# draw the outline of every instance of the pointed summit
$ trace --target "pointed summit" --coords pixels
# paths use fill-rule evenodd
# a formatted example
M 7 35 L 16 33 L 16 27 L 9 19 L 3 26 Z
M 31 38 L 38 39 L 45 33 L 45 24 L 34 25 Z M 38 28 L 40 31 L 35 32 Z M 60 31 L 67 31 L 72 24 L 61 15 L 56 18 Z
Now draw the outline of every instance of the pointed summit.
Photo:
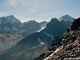
M 75 19 L 67 14 L 59 18 L 60 22 L 61 20 L 68 21 L 73 21 Z
M 15 16 L 11 15 L 9 16 L 13 17 Z
M 5 16 L 7 17 L 16 18 L 12 15 L 8 15 L 10 16 Z
M 67 15 L 63 15 L 65 16 L 72 17 L 70 15 L 66 14 Z
M 12 23 L 12 24 L 17 23 L 21 23 L 17 18 L 12 15 L 7 16 L 5 17 L 6 21 Z

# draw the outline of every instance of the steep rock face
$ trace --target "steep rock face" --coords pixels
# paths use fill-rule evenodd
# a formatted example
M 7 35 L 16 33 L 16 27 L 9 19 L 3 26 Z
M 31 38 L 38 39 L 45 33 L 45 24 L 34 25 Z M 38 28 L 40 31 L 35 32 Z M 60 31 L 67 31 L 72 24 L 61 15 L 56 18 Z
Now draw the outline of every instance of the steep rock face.
M 11 24 L 16 25 L 16 23 L 18 24 L 22 23 L 12 15 L 9 16 L 3 17 L 0 18 L 1 23 L 0 21 L 0 24 L 4 24 L 11 23 Z M 14 23 L 15 23 L 15 24 L 14 24 Z
M 66 30 L 69 26 L 71 23 L 72 22 L 66 21 L 59 21 L 55 18 L 52 18 L 50 22 L 48 23 L 46 28 L 39 32 L 34 33 L 29 35 L 16 44 L 16 45 L 0 56 L 0 60 L 6 60 L 4 59 L 9 60 L 31 60 L 37 57 L 48 48 L 54 39 L 55 38 L 58 36 L 62 35 L 64 32 L 67 32 L 65 31 L 60 30 L 62 29 Z M 57 34 L 60 33 L 59 35 Z M 64 27 L 65 25 L 65 29 Z
M 66 58 L 66 59 L 73 58 L 80 58 L 80 18 L 76 19 L 75 19 L 71 26 L 63 36 L 53 41 L 53 42 L 46 52 L 41 55 L 39 55 L 41 56 L 35 59 L 36 60 L 51 60 L 56 59 L 57 60 L 61 59 L 62 60 Z
M 12 15 L 5 17 L 1 17 L 0 20 L 0 33 L 14 33 L 12 32 L 17 31 L 21 28 L 18 27 L 21 25 L 21 22 Z
M 74 21 L 71 26 L 71 30 L 77 30 L 80 26 L 80 20 L 78 19 L 74 20 Z
M 67 28 L 71 25 L 72 22 L 70 21 L 65 21 L 63 20 L 59 21 L 58 19 L 54 18 L 52 18 L 50 22 L 51 23 L 48 23 L 46 27 L 42 32 L 45 32 L 49 34 L 54 36 L 54 40 L 57 36 L 58 37 L 65 33 Z

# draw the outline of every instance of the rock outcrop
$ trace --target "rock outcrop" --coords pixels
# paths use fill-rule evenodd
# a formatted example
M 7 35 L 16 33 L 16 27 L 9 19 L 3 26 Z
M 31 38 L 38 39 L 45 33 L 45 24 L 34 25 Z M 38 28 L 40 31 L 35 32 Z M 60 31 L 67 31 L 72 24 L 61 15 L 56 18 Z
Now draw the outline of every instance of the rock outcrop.
M 77 19 L 76 18 L 70 27 L 65 34 L 61 37 L 53 41 L 53 42 L 46 52 L 42 53 L 43 54 L 39 56 L 41 57 L 39 57 L 34 60 L 55 60 L 53 59 L 57 60 L 61 60 L 68 59 L 69 60 L 71 58 L 76 60 L 77 58 L 79 60 L 80 58 L 80 18 Z

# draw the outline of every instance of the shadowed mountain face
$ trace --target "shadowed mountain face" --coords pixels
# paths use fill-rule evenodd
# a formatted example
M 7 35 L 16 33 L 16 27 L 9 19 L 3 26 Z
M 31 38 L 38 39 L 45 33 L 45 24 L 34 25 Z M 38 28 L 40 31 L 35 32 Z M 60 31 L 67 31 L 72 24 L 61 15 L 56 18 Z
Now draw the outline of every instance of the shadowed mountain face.
M 67 21 L 61 20 L 63 21 L 59 21 L 55 18 L 52 18 L 50 22 L 47 24 L 46 29 L 45 27 L 42 31 L 31 34 L 26 37 L 19 42 L 13 47 L 10 49 L 6 51 L 0 56 L 0 60 L 31 60 L 37 57 L 49 47 L 52 42 L 57 36 L 60 36 L 67 31 L 65 30 L 70 26 L 72 22 L 71 21 Z
M 40 55 L 41 56 L 35 59 L 36 60 L 53 60 L 54 59 L 59 60 L 59 59 L 63 60 L 64 58 L 68 59 L 71 58 L 76 58 L 74 59 L 79 58 L 80 58 L 80 18 L 77 19 L 76 18 L 72 24 L 68 30 L 67 28 L 67 32 L 61 37 L 53 41 L 53 42 L 49 48 L 48 47 L 48 51 L 47 49 L 45 53 L 44 51 L 44 53 Z
M 22 35 L 14 34 L 0 34 L 0 54 L 2 54 L 4 50 L 6 50 L 12 47 L 18 43 L 16 42 L 18 42 L 23 39 L 23 36 Z

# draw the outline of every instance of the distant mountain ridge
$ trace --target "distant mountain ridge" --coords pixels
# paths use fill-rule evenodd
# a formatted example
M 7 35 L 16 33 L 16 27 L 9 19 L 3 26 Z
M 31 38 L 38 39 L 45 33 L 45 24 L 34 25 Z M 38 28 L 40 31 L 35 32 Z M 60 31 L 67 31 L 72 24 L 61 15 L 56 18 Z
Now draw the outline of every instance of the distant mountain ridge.
M 2 17 L 0 19 L 0 34 L 21 34 L 25 36 L 26 36 L 37 31 L 38 31 L 44 27 L 46 27 L 47 22 L 45 21 L 44 21 L 40 23 L 39 23 L 34 20 L 22 23 L 23 22 L 21 22 L 12 15 L 4 17 Z M 62 20 L 66 21 L 65 20 L 69 21 L 73 21 L 75 19 L 73 18 L 72 17 L 68 15 L 65 15 L 61 17 L 58 19 L 62 21 Z
M 35 32 L 39 30 L 41 27 L 39 23 L 35 21 L 30 21 L 22 23 L 23 22 L 21 22 L 12 15 L 4 17 L 2 17 L 0 19 L 0 34 L 21 34 L 25 36 Z M 25 33 L 26 33 L 26 34 L 25 35 Z

